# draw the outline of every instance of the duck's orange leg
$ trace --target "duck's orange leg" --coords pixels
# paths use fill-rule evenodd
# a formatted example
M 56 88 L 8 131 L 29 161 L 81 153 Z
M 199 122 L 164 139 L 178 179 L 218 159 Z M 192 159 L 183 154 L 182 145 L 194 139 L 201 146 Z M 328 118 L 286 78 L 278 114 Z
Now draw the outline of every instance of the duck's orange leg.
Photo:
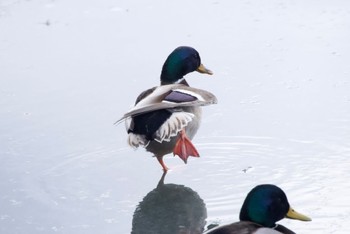
M 179 133 L 179 137 L 173 150 L 173 154 L 176 155 L 177 155 L 186 163 L 189 156 L 198 157 L 199 157 L 199 153 L 198 152 L 192 143 L 190 139 L 186 136 L 185 131 L 186 130 L 181 130 Z
M 156 157 L 158 161 L 162 167 L 165 173 L 166 172 L 169 170 L 168 168 L 163 161 L 163 156 L 159 157 L 158 156 Z

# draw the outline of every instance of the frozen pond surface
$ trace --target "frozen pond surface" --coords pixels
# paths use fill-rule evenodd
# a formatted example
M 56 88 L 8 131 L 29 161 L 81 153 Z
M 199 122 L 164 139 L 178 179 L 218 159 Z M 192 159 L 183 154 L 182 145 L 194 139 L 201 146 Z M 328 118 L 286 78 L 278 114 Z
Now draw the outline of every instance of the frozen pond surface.
M 312 217 L 313 221 L 307 223 L 291 220 L 284 220 L 280 222 L 298 233 L 349 233 L 350 153 L 350 1 L 344 1 L 183 1 L 99 1 L 37 0 L 29 1 L 1 0 L 0 5 L 0 208 L 0 233 L 128 233 L 146 225 L 140 213 L 145 205 L 158 211 L 148 215 L 149 220 L 161 219 L 155 215 L 161 214 L 163 224 L 173 225 L 178 217 L 171 205 L 176 204 L 186 210 L 187 220 L 199 230 L 213 223 L 223 224 L 238 220 L 239 210 L 245 196 L 256 184 L 273 183 L 285 190 L 292 206 L 297 210 Z M 178 45 L 191 45 L 200 52 L 204 64 L 214 71 L 214 76 L 191 74 L 187 79 L 192 86 L 209 90 L 218 96 L 219 105 L 205 107 L 203 122 L 194 142 L 201 154 L 201 158 L 190 158 L 187 166 L 178 158 L 167 156 L 164 160 L 171 169 L 161 184 L 162 171 L 156 160 L 143 150 L 134 151 L 127 146 L 124 125 L 112 125 L 130 106 L 141 91 L 158 83 L 161 67 L 167 55 Z M 178 192 L 185 201 L 173 198 Z

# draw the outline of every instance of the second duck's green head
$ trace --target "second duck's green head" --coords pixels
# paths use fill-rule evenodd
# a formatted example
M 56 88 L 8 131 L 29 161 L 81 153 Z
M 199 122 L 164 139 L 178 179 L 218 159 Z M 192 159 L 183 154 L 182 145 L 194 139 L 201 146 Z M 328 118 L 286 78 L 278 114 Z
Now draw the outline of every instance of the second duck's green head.
M 212 75 L 213 74 L 210 70 L 206 68 L 201 64 L 201 60 L 198 52 L 194 48 L 186 46 L 182 46 L 175 49 L 167 58 L 163 66 L 161 74 L 161 85 L 167 84 L 171 84 L 179 82 L 185 75 L 191 72 L 195 71 Z
M 252 189 L 248 194 L 244 202 L 240 212 L 240 221 L 249 221 L 260 224 L 265 227 L 274 227 L 276 224 L 276 222 L 286 217 L 287 218 L 296 219 L 304 221 L 312 221 L 309 217 L 296 212 L 290 206 L 285 193 L 278 187 L 274 185 L 269 184 L 259 185 Z

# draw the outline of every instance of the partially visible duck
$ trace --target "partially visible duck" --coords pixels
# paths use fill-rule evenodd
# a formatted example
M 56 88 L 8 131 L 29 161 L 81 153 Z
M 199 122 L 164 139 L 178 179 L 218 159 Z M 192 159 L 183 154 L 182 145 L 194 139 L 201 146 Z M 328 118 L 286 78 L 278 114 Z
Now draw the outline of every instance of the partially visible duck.
M 207 91 L 190 87 L 184 77 L 187 74 L 194 71 L 211 75 L 214 74 L 202 64 L 199 54 L 193 47 L 182 46 L 175 49 L 167 58 L 163 66 L 160 79 L 160 86 L 154 87 L 143 92 L 136 99 L 135 106 L 116 122 L 119 123 L 126 118 L 126 126 L 128 134 L 128 141 L 129 145 L 135 148 L 142 146 L 155 155 L 165 172 L 168 168 L 163 161 L 163 156 L 172 152 L 177 155 L 186 163 L 189 156 L 199 157 L 199 153 L 191 141 L 199 127 L 201 119 L 201 106 L 218 103 L 216 97 L 211 93 Z
M 284 218 L 297 219 L 303 221 L 310 221 L 312 220 L 308 217 L 293 210 L 290 206 L 285 193 L 277 186 L 269 184 L 264 184 L 262 185 L 258 185 L 249 192 L 244 202 L 240 212 L 240 221 L 227 225 L 216 227 L 204 233 L 209 234 L 263 234 L 261 233 L 270 234 L 276 233 L 292 234 L 296 233 L 281 225 L 275 223 Z

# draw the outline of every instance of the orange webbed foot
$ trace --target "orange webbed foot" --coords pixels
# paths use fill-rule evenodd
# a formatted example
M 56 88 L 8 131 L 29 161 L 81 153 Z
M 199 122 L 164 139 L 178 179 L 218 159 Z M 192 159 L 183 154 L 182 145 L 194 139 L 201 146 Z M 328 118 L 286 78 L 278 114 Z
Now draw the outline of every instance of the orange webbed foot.
M 199 153 L 198 152 L 194 146 L 191 141 L 186 135 L 184 130 L 183 130 L 178 134 L 180 134 L 175 146 L 173 150 L 173 154 L 176 155 L 177 155 L 186 163 L 189 156 L 198 157 L 199 157 Z

